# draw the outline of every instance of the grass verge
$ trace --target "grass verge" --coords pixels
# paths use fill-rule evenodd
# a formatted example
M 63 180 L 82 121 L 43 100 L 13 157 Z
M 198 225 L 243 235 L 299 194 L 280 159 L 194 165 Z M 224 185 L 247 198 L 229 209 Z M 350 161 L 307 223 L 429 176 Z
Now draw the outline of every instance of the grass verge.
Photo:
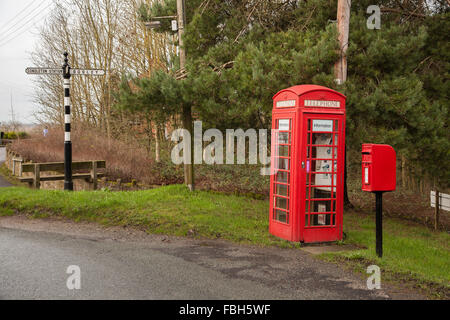
M 295 247 L 299 246 L 272 236 L 268 234 L 267 201 L 258 200 L 240 196 L 226 195 L 203 191 L 190 192 L 182 185 L 173 185 L 149 190 L 129 192 L 83 191 L 70 193 L 61 191 L 41 190 L 14 187 L 0 189 L 0 215 L 9 215 L 12 211 L 34 217 L 43 217 L 60 216 L 69 218 L 76 221 L 88 221 L 97 222 L 107 225 L 120 225 L 135 226 L 143 228 L 150 233 L 215 239 L 220 238 L 237 242 L 261 245 L 276 245 L 282 247 Z
M 414 223 L 392 218 L 385 218 L 383 222 L 383 258 L 379 259 L 375 252 L 375 216 L 358 212 L 347 212 L 344 217 L 344 230 L 347 235 L 346 243 L 358 245 L 366 249 L 346 252 L 326 253 L 321 256 L 326 260 L 336 262 L 347 266 L 356 271 L 366 274 L 366 267 L 373 264 L 379 266 L 382 271 L 382 281 L 399 282 L 407 286 L 421 289 L 434 298 L 450 299 L 450 235 L 445 232 L 434 232 L 423 226 Z
M 0 215 L 26 214 L 36 218 L 47 217 L 64 217 L 77 221 L 90 221 L 110 225 L 122 225 L 133 226 L 145 229 L 148 233 L 215 239 L 221 238 L 235 242 L 266 246 L 293 247 L 301 246 L 271 236 L 268 232 L 268 201 L 204 191 L 189 192 L 183 185 L 174 185 L 150 190 L 129 192 L 83 191 L 71 193 L 62 191 L 36 190 L 18 187 L 0 189 Z M 365 274 L 365 268 L 372 263 L 381 267 L 383 280 L 410 281 L 417 287 L 428 290 L 435 298 L 448 298 L 450 287 L 450 235 L 444 232 L 433 232 L 420 225 L 390 218 L 384 219 L 384 257 L 380 260 L 375 254 L 374 216 L 355 212 L 347 212 L 345 216 L 344 229 L 347 235 L 346 243 L 353 244 L 367 248 L 349 252 L 328 253 L 321 256 L 326 260 L 346 264 L 355 270 Z

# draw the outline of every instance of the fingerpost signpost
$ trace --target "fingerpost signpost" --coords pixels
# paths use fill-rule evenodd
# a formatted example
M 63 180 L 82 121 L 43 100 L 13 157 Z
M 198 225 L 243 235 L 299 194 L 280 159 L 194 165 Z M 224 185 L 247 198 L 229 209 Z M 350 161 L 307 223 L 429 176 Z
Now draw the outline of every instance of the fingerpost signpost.
M 64 168 L 64 173 L 65 177 L 64 184 L 64 190 L 73 191 L 72 170 L 72 158 L 71 129 L 71 111 L 70 88 L 70 80 L 72 75 L 82 75 L 101 76 L 105 75 L 105 71 L 100 69 L 72 69 L 68 62 L 68 53 L 64 52 L 64 63 L 62 68 L 26 68 L 25 73 L 33 75 L 62 75 L 64 82 L 64 95 L 65 127 Z

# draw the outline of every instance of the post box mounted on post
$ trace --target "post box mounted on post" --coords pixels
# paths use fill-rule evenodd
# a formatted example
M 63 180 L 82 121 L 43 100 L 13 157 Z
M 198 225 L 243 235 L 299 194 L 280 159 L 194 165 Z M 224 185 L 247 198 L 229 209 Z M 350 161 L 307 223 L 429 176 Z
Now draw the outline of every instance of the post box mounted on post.
M 363 144 L 362 149 L 362 189 L 363 191 L 375 193 L 376 197 L 376 253 L 381 258 L 383 253 L 382 246 L 382 196 L 384 192 L 395 191 L 396 187 L 396 152 L 391 146 L 378 144 Z

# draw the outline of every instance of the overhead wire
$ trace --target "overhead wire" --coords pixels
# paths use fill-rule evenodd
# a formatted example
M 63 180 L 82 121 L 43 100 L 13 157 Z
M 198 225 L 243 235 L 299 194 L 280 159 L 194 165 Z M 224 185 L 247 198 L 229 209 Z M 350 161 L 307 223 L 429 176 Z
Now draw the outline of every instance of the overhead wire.
M 42 6 L 46 2 L 40 2 L 39 4 L 30 11 L 24 16 L 22 17 L 17 21 L 8 27 L 7 29 L 3 30 L 0 31 L 2 33 L 1 38 L 9 37 L 8 32 L 11 30 L 16 26 L 22 22 Z M 14 30 L 13 31 L 14 33 Z
M 6 37 L 3 37 L 0 41 L 0 47 L 4 46 L 5 45 L 11 41 L 15 39 L 21 35 L 25 32 L 29 30 L 34 26 L 33 24 L 29 25 L 30 22 L 36 22 L 33 20 L 52 5 L 52 2 L 45 7 L 28 20 L 20 27 L 15 30 L 15 31 L 11 33 Z M 10 37 L 12 35 L 27 26 L 29 27 L 14 36 L 13 37 L 8 39 L 7 37 Z
M 37 0 L 33 0 L 30 4 L 28 4 L 23 8 L 12 18 L 5 23 L 0 27 L 0 31 L 4 29 L 4 28 L 8 26 L 8 24 L 12 22 L 21 14 L 33 5 Z

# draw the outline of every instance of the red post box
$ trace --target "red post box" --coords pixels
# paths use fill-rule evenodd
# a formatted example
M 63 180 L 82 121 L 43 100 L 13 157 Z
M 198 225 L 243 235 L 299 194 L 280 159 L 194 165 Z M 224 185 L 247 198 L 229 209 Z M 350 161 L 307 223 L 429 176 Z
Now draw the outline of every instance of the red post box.
M 346 97 L 340 93 L 325 87 L 314 85 L 300 85 L 279 91 L 274 97 L 272 124 L 273 128 L 271 158 L 272 170 L 270 192 L 270 211 L 269 230 L 271 234 L 287 240 L 308 243 L 342 240 L 345 139 L 345 109 Z
M 363 144 L 362 149 L 362 190 L 375 193 L 376 203 L 375 209 L 376 213 L 376 252 L 380 259 L 383 255 L 383 250 L 382 211 L 382 197 L 384 192 L 393 191 L 396 189 L 396 154 L 394 149 L 390 145 L 372 144 Z
M 396 190 L 396 152 L 391 146 L 378 144 L 363 144 L 362 149 L 362 191 L 373 192 L 382 191 L 384 192 Z

